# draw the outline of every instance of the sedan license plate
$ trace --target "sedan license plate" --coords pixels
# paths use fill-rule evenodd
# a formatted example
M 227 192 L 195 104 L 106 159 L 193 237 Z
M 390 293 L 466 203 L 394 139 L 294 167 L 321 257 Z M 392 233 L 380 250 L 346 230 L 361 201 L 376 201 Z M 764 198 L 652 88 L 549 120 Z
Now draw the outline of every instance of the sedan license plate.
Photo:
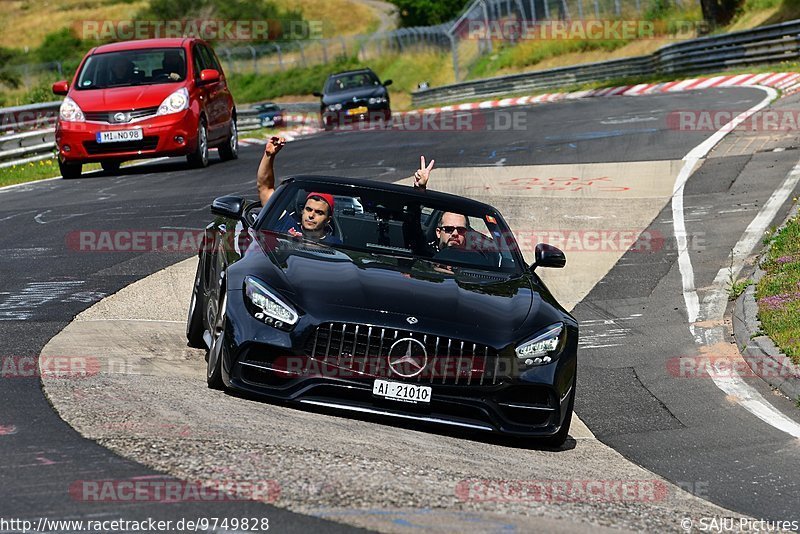
M 373 395 L 397 401 L 413 403 L 429 403 L 431 398 L 431 387 L 375 379 L 373 387 Z
M 141 128 L 136 129 L 103 131 L 96 133 L 96 139 L 97 143 L 110 143 L 117 142 L 138 141 L 143 139 L 143 133 Z
M 363 114 L 367 113 L 368 109 L 367 107 L 361 106 L 363 107 L 358 107 L 347 110 L 347 114 L 350 115 L 356 115 Z

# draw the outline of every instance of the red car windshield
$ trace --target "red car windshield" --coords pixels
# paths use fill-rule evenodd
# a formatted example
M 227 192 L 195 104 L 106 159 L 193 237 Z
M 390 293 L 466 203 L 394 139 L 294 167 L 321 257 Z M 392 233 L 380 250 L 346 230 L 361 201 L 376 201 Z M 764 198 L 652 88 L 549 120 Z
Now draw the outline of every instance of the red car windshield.
M 84 64 L 79 76 L 76 88 L 80 90 L 102 89 L 116 87 L 170 83 L 179 82 L 185 80 L 187 71 L 185 51 L 181 48 L 168 48 L 164 49 L 144 49 L 97 54 L 90 56 Z

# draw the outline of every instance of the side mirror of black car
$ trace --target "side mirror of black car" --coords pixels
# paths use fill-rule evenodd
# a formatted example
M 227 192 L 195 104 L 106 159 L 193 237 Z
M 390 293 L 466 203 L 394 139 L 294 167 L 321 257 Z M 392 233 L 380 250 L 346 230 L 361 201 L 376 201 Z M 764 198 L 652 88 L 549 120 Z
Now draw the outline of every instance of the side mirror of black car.
M 392 79 L 388 79 L 383 82 L 383 86 L 385 87 L 390 85 L 394 82 L 393 81 Z
M 316 97 L 320 97 L 321 98 L 323 96 L 321 92 L 318 92 L 316 91 L 311 94 Z
M 535 252 L 535 260 L 529 269 L 533 270 L 538 267 L 559 268 L 563 268 L 566 263 L 566 258 L 564 253 L 556 247 L 545 243 L 540 243 L 536 245 Z
M 236 220 L 241 220 L 245 205 L 245 201 L 242 197 L 230 196 L 221 196 L 213 200 L 211 207 L 211 213 L 218 216 Z

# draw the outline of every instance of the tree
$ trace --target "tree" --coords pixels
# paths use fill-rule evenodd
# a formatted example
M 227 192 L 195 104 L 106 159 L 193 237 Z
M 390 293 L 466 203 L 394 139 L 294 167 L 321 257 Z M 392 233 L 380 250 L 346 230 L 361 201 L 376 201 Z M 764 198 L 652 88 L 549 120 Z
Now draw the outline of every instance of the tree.
M 458 16 L 463 8 L 471 0 L 391 0 L 398 8 L 401 26 L 406 27 L 437 25 L 451 20 Z
M 742 0 L 700 0 L 704 20 L 711 25 L 726 25 L 731 21 Z

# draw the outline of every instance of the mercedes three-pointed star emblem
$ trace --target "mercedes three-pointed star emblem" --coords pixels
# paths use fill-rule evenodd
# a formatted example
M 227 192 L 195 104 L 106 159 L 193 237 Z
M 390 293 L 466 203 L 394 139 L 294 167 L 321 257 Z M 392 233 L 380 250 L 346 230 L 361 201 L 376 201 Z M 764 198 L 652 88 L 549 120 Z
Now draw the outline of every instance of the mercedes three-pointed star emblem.
M 411 338 L 403 338 L 394 342 L 390 348 L 388 355 L 388 363 L 391 370 L 400 377 L 409 378 L 416 376 L 422 372 L 427 365 L 428 361 L 427 352 L 424 345 L 418 340 Z

